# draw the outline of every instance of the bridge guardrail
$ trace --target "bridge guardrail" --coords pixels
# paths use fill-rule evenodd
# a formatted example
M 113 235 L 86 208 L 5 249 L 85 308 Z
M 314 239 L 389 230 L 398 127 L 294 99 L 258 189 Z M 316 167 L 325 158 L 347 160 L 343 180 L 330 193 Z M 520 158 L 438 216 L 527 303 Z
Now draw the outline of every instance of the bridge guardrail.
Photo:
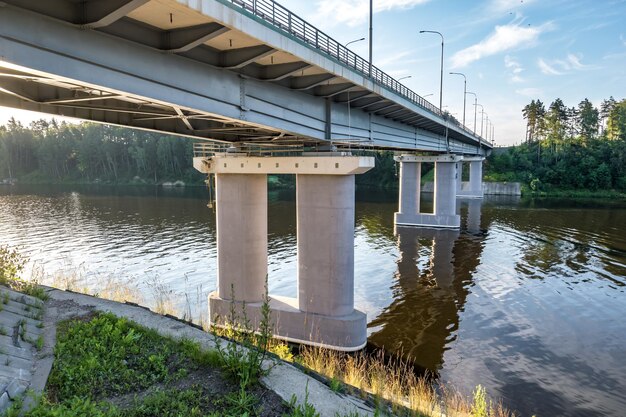
M 356 54 L 334 39 L 279 4 L 272 0 L 222 0 L 239 7 L 286 33 L 297 38 L 350 67 L 382 86 L 394 92 L 418 106 L 436 115 L 444 118 L 474 137 L 480 142 L 486 143 L 486 141 L 455 119 L 446 117 L 446 114 L 434 105 L 386 73 L 370 63 L 365 59 Z

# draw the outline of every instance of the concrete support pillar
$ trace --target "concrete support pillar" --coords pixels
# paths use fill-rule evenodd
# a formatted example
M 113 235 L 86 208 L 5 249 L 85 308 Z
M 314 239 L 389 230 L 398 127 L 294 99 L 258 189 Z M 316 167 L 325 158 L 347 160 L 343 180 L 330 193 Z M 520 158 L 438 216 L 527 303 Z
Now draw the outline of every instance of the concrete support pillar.
M 460 195 L 462 190 L 462 186 L 463 180 L 462 182 L 463 166 L 463 162 L 461 161 L 456 164 L 457 170 L 457 176 L 456 191 L 457 195 Z
M 399 198 L 399 212 L 395 213 L 395 224 L 399 226 L 415 226 L 441 228 L 460 228 L 460 217 L 456 213 L 457 173 L 459 158 L 453 155 L 429 156 L 419 156 L 403 155 L 395 159 L 400 162 L 400 182 L 401 186 Z M 421 166 L 422 162 L 435 162 L 434 207 L 433 213 L 421 213 L 419 202 L 419 187 Z
M 365 347 L 367 340 L 367 319 L 365 314 L 354 308 L 354 264 L 355 174 L 366 172 L 375 165 L 372 157 L 355 157 L 344 154 L 314 154 L 295 157 L 254 157 L 244 154 L 224 155 L 194 158 L 194 167 L 201 172 L 216 175 L 217 236 L 218 258 L 218 290 L 209 295 L 209 313 L 211 322 L 218 326 L 228 326 L 231 320 L 240 322 L 245 315 L 248 324 L 257 328 L 263 316 L 264 286 L 267 270 L 267 173 L 296 174 L 297 192 L 298 298 L 275 296 L 269 296 L 270 319 L 274 336 L 288 341 L 325 347 L 345 351 L 355 351 Z
M 351 314 L 354 309 L 354 222 L 355 202 L 354 198 L 355 184 L 354 175 L 296 175 L 297 198 L 298 298 L 299 309 L 304 312 L 332 316 L 341 316 Z
M 420 199 L 421 177 L 421 163 L 418 162 L 414 163 L 400 163 L 400 177 L 399 200 L 399 213 L 415 214 L 420 212 Z
M 438 161 L 435 164 L 434 200 L 434 214 L 437 216 L 448 216 L 452 217 L 456 216 L 456 188 L 457 184 L 456 179 L 456 164 L 452 162 Z
M 480 157 L 467 157 L 463 160 L 469 163 L 469 183 L 462 183 L 461 187 L 457 191 L 457 196 L 471 198 L 483 198 L 482 181 L 482 165 L 484 158 Z
M 231 301 L 233 294 L 235 300 L 249 303 L 261 301 L 264 291 L 264 285 L 267 272 L 267 174 L 216 174 L 216 218 L 217 240 L 217 265 L 218 297 Z
M 472 195 L 478 198 L 483 198 L 482 181 L 482 161 L 470 161 L 470 191 Z

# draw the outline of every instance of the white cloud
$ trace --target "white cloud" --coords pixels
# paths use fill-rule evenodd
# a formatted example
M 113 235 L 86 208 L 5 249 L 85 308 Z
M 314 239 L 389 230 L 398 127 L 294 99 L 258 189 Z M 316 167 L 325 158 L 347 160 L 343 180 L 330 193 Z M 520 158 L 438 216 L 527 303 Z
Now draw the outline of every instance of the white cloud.
M 504 64 L 508 71 L 508 74 L 512 83 L 520 83 L 524 81 L 520 74 L 525 70 L 520 63 L 514 58 L 509 55 L 504 56 Z
M 560 71 L 559 71 L 552 66 L 547 63 L 541 58 L 538 61 L 538 65 L 542 73 L 546 74 L 547 75 L 563 75 L 564 73 Z
M 569 53 L 565 59 L 558 59 L 547 62 L 541 58 L 537 62 L 540 69 L 545 75 L 562 75 L 574 71 L 597 69 L 598 66 L 584 64 L 581 62 L 582 58 L 582 54 L 575 54 Z
M 358 25 L 367 21 L 369 16 L 369 0 L 344 0 L 340 1 L 334 0 L 319 0 L 317 3 L 317 12 L 314 20 L 328 24 L 345 24 L 352 27 Z M 374 13 L 396 9 L 408 9 L 427 2 L 431 0 L 378 0 L 373 2 L 374 8 Z
M 530 88 L 525 88 L 514 91 L 518 94 L 523 96 L 535 98 L 541 96 L 543 93 L 542 89 L 529 87 Z
M 496 26 L 494 32 L 478 43 L 455 53 L 451 58 L 452 64 L 452 68 L 459 68 L 464 67 L 482 58 L 518 48 L 533 46 L 541 33 L 550 29 L 552 25 L 548 23 L 537 27 L 521 26 L 519 21 L 503 26 Z
M 535 0 L 492 0 L 491 5 L 490 3 L 489 9 L 498 12 L 504 12 L 506 11 L 513 12 L 517 11 L 520 7 L 533 3 Z
M 626 40 L 623 35 L 620 35 L 620 40 L 625 47 L 626 45 Z

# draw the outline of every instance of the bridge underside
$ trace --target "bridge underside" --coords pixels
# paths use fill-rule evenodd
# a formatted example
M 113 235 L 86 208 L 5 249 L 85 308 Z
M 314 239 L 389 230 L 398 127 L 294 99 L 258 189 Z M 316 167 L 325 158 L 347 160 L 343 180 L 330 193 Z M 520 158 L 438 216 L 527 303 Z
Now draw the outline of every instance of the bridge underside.
M 49 0 L 45 1 L 8 0 L 0 3 L 0 105 L 95 121 L 219 141 L 309 145 L 322 144 L 332 141 L 337 145 L 470 154 L 485 154 L 491 147 L 458 125 L 435 114 L 431 104 L 423 100 L 421 107 L 377 84 L 354 69 L 300 40 L 246 14 L 228 2 L 175 0 L 117 0 L 103 1 Z

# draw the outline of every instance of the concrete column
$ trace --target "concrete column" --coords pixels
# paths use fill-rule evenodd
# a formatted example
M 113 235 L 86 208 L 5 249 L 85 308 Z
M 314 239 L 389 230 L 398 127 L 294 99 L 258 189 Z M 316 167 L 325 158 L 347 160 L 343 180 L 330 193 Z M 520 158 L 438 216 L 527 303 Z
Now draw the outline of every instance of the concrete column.
M 354 312 L 354 217 L 355 207 L 354 192 L 355 188 L 354 175 L 304 175 L 298 174 L 296 178 L 297 196 L 298 301 L 299 309 L 304 312 L 330 316 L 344 316 Z
M 483 197 L 482 182 L 482 161 L 470 161 L 470 189 L 472 196 L 481 198 Z
M 267 174 L 216 174 L 216 218 L 217 240 L 217 278 L 219 299 L 232 300 L 232 289 L 235 301 L 257 302 L 262 300 L 267 269 Z
M 400 177 L 399 200 L 399 213 L 404 214 L 415 214 L 420 212 L 421 163 L 417 162 L 400 162 Z
M 456 167 L 457 175 L 456 194 L 458 195 L 461 193 L 462 189 L 462 182 L 463 166 L 463 162 L 461 162 L 463 161 L 457 162 Z
M 456 216 L 456 189 L 457 185 L 456 174 L 456 164 L 453 162 L 436 161 L 435 166 L 434 197 L 434 214 L 437 216 Z
M 395 213 L 394 219 L 396 226 L 412 226 L 442 228 L 460 228 L 460 216 L 456 215 L 457 169 L 461 157 L 454 155 L 420 156 L 416 155 L 402 155 L 394 158 L 401 163 L 400 193 L 399 212 Z M 435 162 L 434 199 L 434 213 L 421 213 L 419 204 L 420 192 L 419 186 L 421 166 L 422 162 Z

